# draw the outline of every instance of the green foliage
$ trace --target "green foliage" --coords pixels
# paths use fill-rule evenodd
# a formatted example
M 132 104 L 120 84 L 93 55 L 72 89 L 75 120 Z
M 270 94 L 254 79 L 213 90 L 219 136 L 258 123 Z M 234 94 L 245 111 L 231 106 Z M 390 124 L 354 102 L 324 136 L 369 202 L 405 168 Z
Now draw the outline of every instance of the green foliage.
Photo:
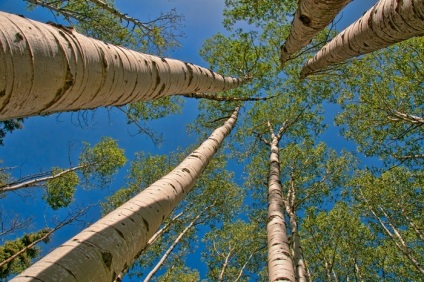
M 10 181 L 11 177 L 9 171 L 8 173 L 8 168 L 0 168 L 0 187 L 7 184 Z M 1 159 L 0 162 L 1 163 L 2 163 Z
M 0 121 L 0 145 L 4 145 L 3 142 L 4 139 L 7 133 L 9 133 L 17 129 L 22 129 L 23 127 L 23 120 L 25 119 L 19 118 L 17 119 L 13 119 L 4 121 Z
M 135 155 L 135 158 L 131 165 L 129 173 L 127 186 L 120 189 L 112 195 L 108 197 L 105 202 L 101 203 L 102 213 L 104 215 L 115 209 L 139 193 L 151 184 L 165 175 L 176 165 L 175 161 L 178 155 L 172 154 L 168 156 L 162 155 L 161 156 L 148 154 L 141 152 Z
M 127 115 L 136 120 L 144 120 L 157 119 L 165 117 L 169 115 L 181 113 L 183 101 L 182 97 L 174 96 L 169 96 L 161 98 L 143 102 L 131 103 L 128 107 Z
M 353 210 L 344 202 L 339 202 L 329 211 L 317 212 L 317 208 L 309 208 L 300 228 L 301 243 L 305 258 L 312 276 L 312 280 L 321 281 L 349 281 L 353 279 L 358 279 L 362 281 L 374 281 L 379 280 L 379 270 L 375 265 L 375 251 L 372 246 L 372 242 L 374 239 L 372 232 L 361 220 L 357 213 Z
M 187 267 L 179 266 L 170 268 L 165 274 L 164 274 L 157 279 L 158 282 L 177 281 L 192 282 L 196 282 L 200 281 L 200 276 L 198 271 L 196 270 L 191 269 Z
M 296 5 L 295 1 L 277 1 L 255 0 L 251 1 L 239 0 L 225 0 L 226 7 L 224 13 L 225 18 L 223 23 L 226 28 L 231 30 L 238 22 L 243 21 L 247 22 L 249 25 L 262 26 L 272 22 L 282 22 L 287 24 L 291 14 L 294 13 Z
M 421 37 L 412 39 L 394 46 L 366 56 L 363 60 L 356 60 L 346 70 L 345 87 L 339 100 L 343 108 L 343 112 L 337 117 L 336 122 L 341 125 L 345 126 L 343 133 L 346 138 L 354 140 L 358 145 L 358 149 L 368 156 L 377 156 L 385 160 L 389 163 L 398 162 L 419 167 L 424 163 L 423 139 L 424 83 L 424 39 Z
M 14 240 L 6 241 L 4 245 L 0 247 L 0 262 L 5 260 L 22 250 L 37 240 L 40 239 L 48 233 L 51 229 L 44 229 L 37 232 L 31 233 L 25 235 L 21 238 Z M 38 247 L 31 247 L 9 263 L 8 263 L 0 268 L 0 278 L 4 279 L 8 277 L 13 274 L 19 273 L 25 269 L 30 265 L 32 260 L 38 257 L 40 250 Z M 47 243 L 48 239 L 44 242 Z
M 48 180 L 45 185 L 46 187 L 46 194 L 43 195 L 43 199 L 48 203 L 53 210 L 56 210 L 63 207 L 67 207 L 73 200 L 74 192 L 75 194 L 76 187 L 79 183 L 79 177 L 75 171 L 71 171 L 66 173 L 59 177 Z M 63 169 L 57 168 L 53 168 L 52 173 L 53 176 L 64 171 Z
M 227 222 L 218 229 L 213 229 L 206 234 L 202 240 L 206 247 L 202 255 L 203 260 L 208 264 L 209 268 L 207 276 L 210 281 L 217 281 L 221 274 L 223 281 L 234 281 L 240 276 L 239 281 L 250 281 L 250 277 L 256 281 L 262 281 L 259 275 L 266 263 L 266 234 L 258 231 L 259 226 L 253 222 L 248 223 L 240 220 L 231 223 Z
M 424 260 L 424 234 L 422 230 L 424 223 L 424 195 L 422 189 L 424 182 L 424 176 L 422 171 L 411 171 L 402 167 L 395 167 L 378 175 L 368 171 L 360 171 L 350 182 L 353 197 L 364 221 L 368 223 L 373 233 L 379 238 L 378 245 L 379 252 L 384 258 L 384 263 L 381 267 L 388 277 L 394 277 L 403 281 L 413 281 L 418 279 L 422 273 L 414 261 L 420 262 Z
M 80 156 L 80 165 L 84 167 L 82 167 L 82 172 L 86 180 L 86 184 L 89 184 L 89 179 L 95 176 L 99 178 L 99 182 L 101 186 L 105 185 L 111 181 L 111 175 L 115 174 L 118 170 L 121 167 L 125 164 L 126 158 L 124 154 L 124 150 L 119 148 L 117 142 L 111 138 L 103 137 L 99 143 L 92 147 L 88 143 L 84 143 L 84 147 L 82 152 Z

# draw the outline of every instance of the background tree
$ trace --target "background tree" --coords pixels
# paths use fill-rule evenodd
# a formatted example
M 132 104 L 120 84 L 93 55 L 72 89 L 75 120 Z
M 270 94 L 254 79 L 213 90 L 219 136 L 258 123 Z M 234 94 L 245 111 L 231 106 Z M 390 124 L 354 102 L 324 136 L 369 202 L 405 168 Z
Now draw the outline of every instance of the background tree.
M 375 236 L 372 232 L 362 221 L 358 213 L 344 202 L 338 202 L 328 211 L 321 211 L 313 206 L 308 208 L 300 230 L 305 258 L 308 264 L 311 281 L 338 281 L 357 280 L 370 281 L 379 279 L 379 270 L 382 265 L 378 263 L 380 258 L 375 254 L 374 244 Z
M 82 184 L 85 188 L 98 187 L 102 188 L 110 182 L 112 176 L 125 164 L 126 160 L 123 150 L 119 148 L 117 142 L 110 138 L 103 138 L 100 142 L 92 147 L 88 143 L 84 143 L 84 146 L 80 155 L 80 163 L 76 166 L 65 169 L 57 168 L 53 168 L 52 171 L 25 177 L 15 181 L 11 181 L 0 186 L 0 190 L 3 194 L 7 192 L 25 188 L 40 187 L 45 188 L 45 193 L 43 197 L 53 210 L 68 206 L 72 202 L 77 185 Z M 81 172 L 83 183 L 81 183 L 77 171 Z
M 225 222 L 220 228 L 212 229 L 207 233 L 203 239 L 206 247 L 202 257 L 208 266 L 208 271 L 207 275 L 208 279 L 215 281 L 248 281 L 253 278 L 256 281 L 264 281 L 260 274 L 265 269 L 266 263 L 266 258 L 264 251 L 266 248 L 266 240 L 264 232 L 258 232 L 259 228 L 258 224 L 252 221 L 248 222 L 238 220 L 233 222 Z
M 0 263 L 22 250 L 25 250 L 13 260 L 8 263 L 1 266 L 0 271 L 0 278 L 4 279 L 8 277 L 13 274 L 16 274 L 21 272 L 28 267 L 29 267 L 33 259 L 37 258 L 41 250 L 37 247 L 26 248 L 31 245 L 40 239 L 44 238 L 44 242 L 47 243 L 49 239 L 45 237 L 51 230 L 47 228 L 37 232 L 25 234 L 22 238 L 6 241 L 4 245 L 0 247 Z
M 418 279 L 424 274 L 424 270 L 420 262 L 423 261 L 424 236 L 422 229 L 424 225 L 423 216 L 423 195 L 422 190 L 423 178 L 422 171 L 415 172 L 400 167 L 396 167 L 377 175 L 369 171 L 362 171 L 351 181 L 352 189 L 352 193 L 356 200 L 361 215 L 368 224 L 375 235 L 380 239 L 379 248 L 385 248 L 387 258 L 384 265 L 383 271 L 388 275 L 395 277 L 404 277 L 405 280 L 413 280 Z M 392 265 L 397 262 L 398 265 Z
M 77 211 L 69 213 L 62 221 L 58 223 L 52 228 L 44 228 L 36 232 L 26 233 L 20 238 L 8 240 L 0 247 L 0 279 L 7 279 L 14 274 L 18 274 L 30 266 L 33 260 L 37 259 L 41 252 L 41 248 L 35 245 L 41 242 L 48 244 L 54 233 L 65 226 L 72 224 L 83 217 L 91 206 L 88 206 Z

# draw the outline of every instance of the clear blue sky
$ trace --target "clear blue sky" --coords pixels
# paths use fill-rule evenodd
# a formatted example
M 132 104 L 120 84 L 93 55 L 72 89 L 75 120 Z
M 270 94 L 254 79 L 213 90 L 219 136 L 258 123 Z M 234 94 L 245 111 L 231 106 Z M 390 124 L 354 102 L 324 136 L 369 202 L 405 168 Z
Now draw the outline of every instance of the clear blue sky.
M 0 148 L 0 157 L 4 166 L 15 167 L 13 173 L 16 178 L 30 174 L 48 170 L 53 166 L 57 166 L 65 168 L 69 166 L 69 160 L 76 164 L 82 141 L 86 141 L 92 144 L 97 143 L 103 135 L 117 139 L 121 147 L 125 148 L 127 159 L 132 160 L 135 152 L 140 151 L 150 152 L 154 154 L 165 154 L 179 147 L 186 148 L 196 140 L 196 136 L 187 136 L 184 125 L 195 118 L 197 114 L 196 102 L 191 101 L 186 103 L 182 114 L 149 123 L 150 127 L 163 134 L 165 140 L 160 147 L 155 147 L 149 139 L 142 135 L 130 136 L 136 129 L 127 125 L 122 113 L 114 109 L 109 115 L 104 109 L 96 110 L 88 126 L 77 127 L 78 115 L 67 113 L 45 117 L 32 117 L 25 121 L 23 130 L 19 130 L 7 135 L 4 141 L 4 146 Z M 152 19 L 162 11 L 167 11 L 175 7 L 177 11 L 185 16 L 183 31 L 186 35 L 181 41 L 182 47 L 172 52 L 167 56 L 201 65 L 207 67 L 206 63 L 202 61 L 198 54 L 204 40 L 218 32 L 225 32 L 221 24 L 224 1 L 208 0 L 157 0 L 153 1 L 149 0 L 142 1 L 138 0 L 117 0 L 117 7 L 131 16 L 141 20 Z M 41 199 L 41 193 L 36 189 L 32 189 L 27 192 L 12 193 L 0 201 L 2 214 L 10 218 L 17 214 L 24 218 L 30 216 L 34 217 L 34 223 L 29 230 L 34 231 L 47 226 L 53 227 L 55 217 L 60 218 L 67 214 L 66 209 L 62 209 L 59 213 L 51 211 Z M 0 11 L 21 14 L 28 18 L 44 22 L 54 21 L 51 13 L 41 8 L 37 8 L 33 11 L 26 11 L 24 0 L 0 0 Z M 79 206 L 97 202 L 101 198 L 120 187 L 123 183 L 122 177 L 126 174 L 127 167 L 121 171 L 117 181 L 103 191 L 78 191 L 76 201 Z M 338 27 L 340 29 L 351 23 L 360 16 L 376 1 L 360 0 L 354 0 L 343 12 L 343 17 Z M 79 228 L 67 227 L 54 235 L 51 243 L 46 246 L 45 251 L 54 248 L 75 234 Z M 100 217 L 99 209 L 94 207 L 87 218 L 92 221 Z M 331 134 L 325 135 L 328 141 L 334 141 L 336 131 L 330 131 Z

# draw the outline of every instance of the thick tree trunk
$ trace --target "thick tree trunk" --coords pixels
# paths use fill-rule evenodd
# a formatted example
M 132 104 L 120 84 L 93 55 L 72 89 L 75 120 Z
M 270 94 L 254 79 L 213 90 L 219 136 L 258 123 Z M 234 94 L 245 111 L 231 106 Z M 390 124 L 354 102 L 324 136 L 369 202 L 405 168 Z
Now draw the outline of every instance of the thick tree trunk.
M 61 26 L 45 24 L 23 18 L 19 16 L 0 12 L 0 19 L 0 90 L 0 120 L 65 111 L 70 111 L 114 105 L 121 105 L 133 102 L 154 99 L 169 95 L 199 92 L 215 92 L 224 91 L 241 85 L 244 80 L 222 76 L 211 71 L 189 63 L 147 55 L 109 44 L 81 35 L 72 29 Z
M 267 227 L 268 249 L 268 267 L 269 281 L 290 281 L 294 282 L 295 278 L 292 258 L 290 254 L 290 250 L 286 227 L 284 212 L 284 207 L 282 195 L 282 190 L 280 182 L 279 146 L 278 146 L 280 134 L 276 136 L 274 133 L 272 133 L 270 145 L 271 150 L 270 157 L 270 167 L 268 185 L 268 220 Z
M 208 139 L 204 142 L 172 171 L 130 200 L 69 240 L 19 275 L 13 281 L 113 281 L 133 260 L 137 256 L 144 250 L 148 241 L 176 206 L 192 188 L 195 182 L 219 148 L 224 139 L 231 131 L 236 121 L 238 113 L 238 107 L 224 125 L 216 129 Z
M 381 0 L 368 11 L 358 20 L 343 31 L 327 44 L 311 59 L 306 63 L 301 72 L 301 78 L 317 72 L 333 64 L 340 63 L 350 58 L 375 51 L 412 37 L 424 35 L 424 1 L 420 0 Z
M 315 0 L 300 0 L 298 6 L 298 8 L 293 19 L 289 36 L 284 44 L 280 48 L 280 61 L 283 66 L 290 56 L 301 50 L 304 46 L 308 45 L 315 36 L 326 27 L 351 0 L 323 0 L 319 1 Z

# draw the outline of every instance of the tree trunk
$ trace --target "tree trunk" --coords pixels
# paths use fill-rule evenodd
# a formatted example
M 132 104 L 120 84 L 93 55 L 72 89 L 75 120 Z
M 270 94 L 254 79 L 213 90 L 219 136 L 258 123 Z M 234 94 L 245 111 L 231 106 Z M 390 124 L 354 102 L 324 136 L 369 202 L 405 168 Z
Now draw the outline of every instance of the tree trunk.
M 327 44 L 311 59 L 306 63 L 301 72 L 301 78 L 317 72 L 333 64 L 340 63 L 350 58 L 375 51 L 412 37 L 424 35 L 424 1 L 420 0 L 381 0 L 369 10 L 358 20 L 343 31 Z
M 237 107 L 231 117 L 220 127 L 215 130 L 208 139 L 204 142 L 172 171 L 130 200 L 69 240 L 15 278 L 14 281 L 113 281 L 131 262 L 137 256 L 144 250 L 148 241 L 159 228 L 161 224 L 169 215 L 176 206 L 192 188 L 195 182 L 219 148 L 224 139 L 231 131 L 236 121 L 239 109 Z
M 0 61 L 2 66 L 0 70 L 0 120 L 58 112 L 97 108 L 102 106 L 121 105 L 134 102 L 154 99 L 170 95 L 198 92 L 218 92 L 237 87 L 243 83 L 244 79 L 226 77 L 192 64 L 170 59 L 161 58 L 132 51 L 123 47 L 111 45 L 79 34 L 74 29 L 52 24 L 44 24 L 17 16 L 0 12 Z
M 270 146 L 271 150 L 270 157 L 270 167 L 268 185 L 268 220 L 267 227 L 268 249 L 268 267 L 269 281 L 290 281 L 294 282 L 295 278 L 292 258 L 290 254 L 290 250 L 286 227 L 280 178 L 279 145 L 278 147 L 279 139 L 281 138 L 280 134 L 276 135 L 272 132 Z
M 317 34 L 326 27 L 351 0 L 327 0 L 323 1 L 309 0 L 301 0 L 292 22 L 290 33 L 285 43 L 280 48 L 280 61 L 283 66 L 290 56 L 301 50 L 304 46 L 308 45 L 315 36 Z

